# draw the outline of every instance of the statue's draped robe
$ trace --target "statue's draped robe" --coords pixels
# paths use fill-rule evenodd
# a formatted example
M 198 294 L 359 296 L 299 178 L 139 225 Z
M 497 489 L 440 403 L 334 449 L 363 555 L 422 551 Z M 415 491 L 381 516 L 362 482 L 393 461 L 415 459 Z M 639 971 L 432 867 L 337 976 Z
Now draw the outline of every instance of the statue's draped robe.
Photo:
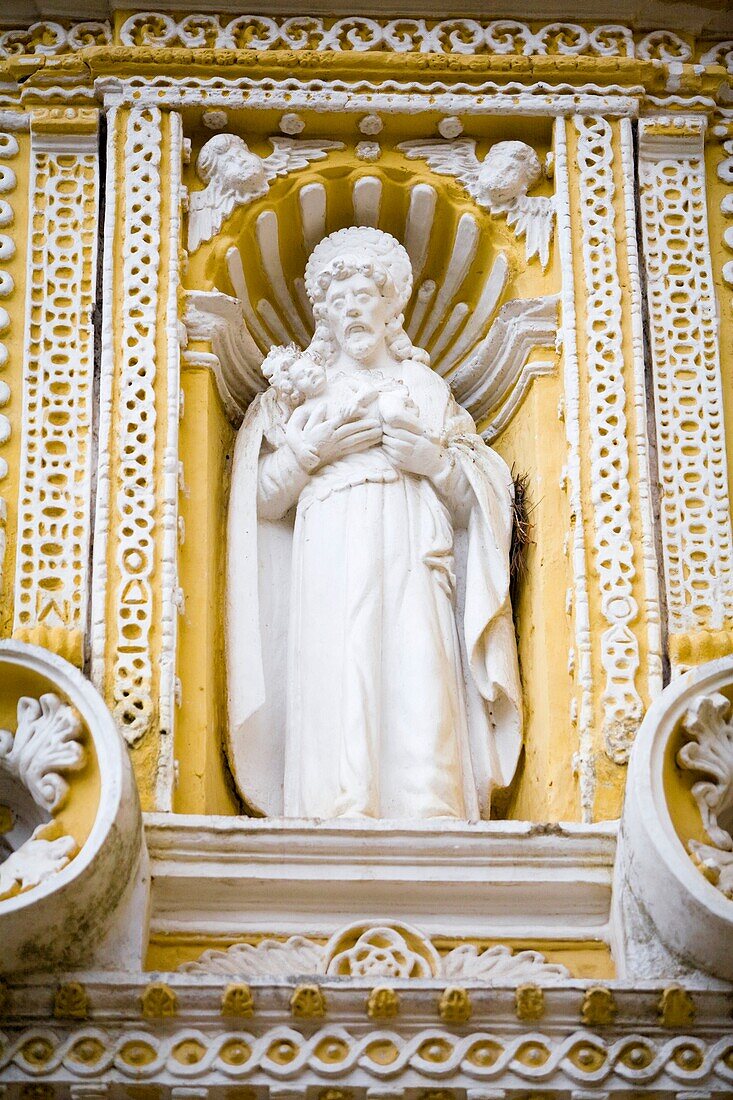
M 287 448 L 270 449 L 281 415 L 271 390 L 255 400 L 240 430 L 235 453 L 229 520 L 227 630 L 229 689 L 229 757 L 241 794 L 254 811 L 292 817 L 475 818 L 489 814 L 491 791 L 512 781 L 521 745 L 521 698 L 509 594 L 508 556 L 512 521 L 512 481 L 505 462 L 478 437 L 471 417 L 455 403 L 445 382 L 422 364 L 411 361 L 392 366 L 388 375 L 405 383 L 426 433 L 443 441 L 455 461 L 434 482 L 395 470 L 380 446 L 342 459 L 306 477 Z

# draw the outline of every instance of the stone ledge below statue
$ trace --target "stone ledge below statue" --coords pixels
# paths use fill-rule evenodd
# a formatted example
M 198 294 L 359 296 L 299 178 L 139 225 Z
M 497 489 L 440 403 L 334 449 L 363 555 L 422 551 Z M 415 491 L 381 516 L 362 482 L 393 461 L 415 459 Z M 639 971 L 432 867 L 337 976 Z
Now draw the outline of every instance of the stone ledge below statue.
M 152 864 L 151 936 L 190 934 L 203 937 L 236 938 L 249 934 L 328 936 L 350 921 L 365 918 L 400 920 L 415 924 L 431 937 L 608 940 L 613 869 L 616 847 L 616 823 L 547 825 L 509 821 L 471 824 L 449 821 L 427 823 L 330 821 L 326 822 L 148 814 L 144 822 Z

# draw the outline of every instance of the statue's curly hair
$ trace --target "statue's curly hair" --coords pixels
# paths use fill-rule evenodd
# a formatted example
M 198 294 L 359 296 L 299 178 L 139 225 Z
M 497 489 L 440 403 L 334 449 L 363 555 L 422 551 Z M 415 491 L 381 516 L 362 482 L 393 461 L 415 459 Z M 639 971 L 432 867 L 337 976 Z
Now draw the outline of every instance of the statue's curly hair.
M 326 298 L 329 287 L 334 280 L 343 280 L 359 273 L 372 281 L 381 292 L 387 291 L 397 296 L 388 268 L 373 259 L 361 260 L 355 257 L 337 257 L 319 274 L 313 292 L 313 311 L 315 323 L 315 332 L 308 350 L 310 354 L 320 359 L 325 364 L 331 363 L 339 351 L 328 321 Z M 386 328 L 386 341 L 389 350 L 397 361 L 414 360 L 430 365 L 430 356 L 425 350 L 414 345 L 404 328 L 404 315 L 400 312 L 388 320 Z

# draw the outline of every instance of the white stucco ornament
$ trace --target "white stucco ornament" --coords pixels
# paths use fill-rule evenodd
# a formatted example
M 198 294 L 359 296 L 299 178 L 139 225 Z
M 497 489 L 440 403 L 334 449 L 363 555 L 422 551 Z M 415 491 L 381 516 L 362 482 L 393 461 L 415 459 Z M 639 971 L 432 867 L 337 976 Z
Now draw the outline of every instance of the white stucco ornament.
M 631 753 L 614 888 L 618 911 L 619 936 L 615 954 L 621 977 L 630 976 L 637 980 L 664 974 L 683 977 L 694 972 L 733 981 L 733 901 L 728 890 L 732 841 L 728 830 L 731 799 L 731 751 L 730 704 L 727 696 L 733 684 L 733 658 L 728 657 L 691 669 L 668 686 L 650 707 L 639 730 Z M 688 852 L 672 821 L 665 782 L 671 748 L 677 745 L 681 733 L 684 743 L 676 759 L 685 768 L 692 768 L 704 777 L 691 790 L 700 808 L 703 824 L 713 842 L 706 846 L 690 840 Z
M 295 345 L 272 349 L 262 366 L 270 388 L 255 400 L 241 428 L 236 447 L 230 508 L 227 625 L 230 761 L 243 798 L 261 813 L 306 818 L 453 818 L 473 820 L 489 815 L 492 789 L 511 783 L 521 745 L 521 695 L 510 603 L 508 557 L 512 528 L 512 477 L 504 462 L 478 435 L 472 419 L 455 401 L 446 382 L 428 367 L 428 353 L 414 345 L 403 327 L 403 312 L 412 292 L 412 266 L 405 248 L 391 235 L 369 227 L 352 227 L 327 236 L 314 248 L 305 270 L 305 287 L 313 308 L 316 331 L 305 353 Z
M 463 944 L 441 956 L 424 932 L 411 925 L 385 920 L 381 921 L 358 921 L 338 929 L 324 946 L 301 936 L 292 936 L 283 942 L 265 938 L 254 945 L 235 944 L 227 949 L 204 951 L 197 960 L 180 965 L 179 971 L 192 974 L 215 974 L 246 979 L 318 976 L 398 980 L 442 978 L 460 980 L 473 979 L 496 983 L 511 983 L 524 981 L 554 982 L 570 976 L 567 968 L 560 964 L 550 963 L 537 951 L 520 951 L 515 954 L 503 944 L 480 951 L 475 945 Z
M 555 208 L 553 198 L 544 196 L 530 196 L 527 192 L 537 185 L 542 176 L 542 165 L 536 152 L 526 143 L 519 141 L 502 141 L 492 145 L 482 162 L 476 157 L 476 142 L 468 137 L 455 140 L 428 139 L 404 142 L 398 146 L 410 159 L 424 159 L 436 173 L 454 177 L 480 206 L 497 216 L 504 216 L 517 237 L 524 237 L 527 262 L 537 255 L 543 268 L 547 266 L 554 222 Z
M 267 194 L 271 184 L 276 178 L 305 167 L 312 161 L 323 159 L 331 149 L 342 148 L 342 143 L 325 140 L 298 140 L 286 137 L 270 137 L 273 153 L 266 157 L 261 157 L 251 151 L 244 139 L 232 134 L 218 134 L 204 143 L 197 160 L 197 175 L 207 185 L 201 190 L 192 192 L 190 196 L 188 248 L 193 251 L 216 235 L 224 221 L 238 206 L 243 206 Z
M 13 827 L 0 836 L 0 949 L 3 973 L 74 966 L 91 959 L 109 927 L 118 904 L 131 883 L 142 852 L 141 817 L 129 757 L 109 711 L 93 687 L 76 668 L 45 649 L 11 640 L 0 641 L 0 694 L 18 710 L 16 731 L 0 730 L 0 804 L 9 808 Z M 98 768 L 98 800 L 90 828 L 77 838 L 61 833 L 55 813 L 74 809 L 73 774 L 81 768 Z M 96 781 L 78 792 L 86 799 L 93 797 Z
M 702 778 L 693 785 L 692 793 L 697 803 L 704 828 L 713 843 L 707 844 L 694 840 L 689 841 L 689 849 L 707 877 L 728 899 L 733 899 L 733 836 L 730 829 L 733 824 L 733 726 L 730 700 L 722 693 L 700 695 L 693 703 L 684 718 L 683 726 L 690 739 L 679 751 L 677 759 L 680 766 L 699 774 Z
M 0 855 L 4 847 L 9 853 L 0 866 L 0 899 L 14 893 L 35 887 L 65 866 L 77 851 L 76 841 L 70 836 L 52 835 L 52 816 L 64 803 L 69 787 L 62 774 L 84 767 L 86 756 L 79 716 L 55 694 L 45 693 L 38 699 L 22 696 L 17 704 L 17 726 L 15 732 L 0 729 L 0 802 L 10 810 L 14 828 L 0 840 Z

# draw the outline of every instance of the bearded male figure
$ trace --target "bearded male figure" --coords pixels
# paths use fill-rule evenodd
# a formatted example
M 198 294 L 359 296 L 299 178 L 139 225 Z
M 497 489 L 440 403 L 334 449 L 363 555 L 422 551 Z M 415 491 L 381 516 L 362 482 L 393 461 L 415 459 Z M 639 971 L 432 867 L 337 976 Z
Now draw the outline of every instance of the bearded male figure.
M 309 259 L 305 280 L 316 323 L 315 336 L 305 354 L 289 348 L 269 372 L 273 385 L 252 404 L 237 438 L 229 519 L 227 629 L 229 692 L 228 756 L 242 796 L 254 812 L 305 818 L 476 819 L 489 816 L 492 789 L 511 782 L 521 746 L 521 697 L 509 593 L 509 557 L 513 484 L 505 462 L 478 437 L 471 417 L 456 404 L 446 383 L 429 369 L 427 353 L 413 346 L 404 329 L 402 313 L 412 293 L 412 271 L 406 251 L 392 236 L 372 228 L 348 228 L 322 240 Z M 303 375 L 303 392 L 285 376 L 288 368 Z

